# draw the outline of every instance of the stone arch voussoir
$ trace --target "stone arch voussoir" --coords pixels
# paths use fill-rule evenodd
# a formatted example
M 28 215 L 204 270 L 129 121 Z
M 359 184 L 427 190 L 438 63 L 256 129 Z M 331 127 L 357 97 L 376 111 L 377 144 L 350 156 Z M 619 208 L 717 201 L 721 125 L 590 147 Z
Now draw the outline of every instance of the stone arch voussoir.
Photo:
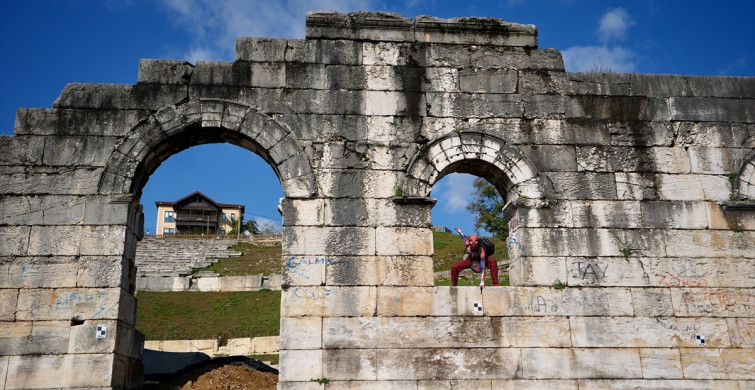
M 752 149 L 748 154 L 743 161 L 742 167 L 740 168 L 735 185 L 734 192 L 737 199 L 742 200 L 755 200 L 755 149 Z
M 252 151 L 264 159 L 275 171 L 281 182 L 286 197 L 312 197 L 316 192 L 316 181 L 308 153 L 286 125 L 272 116 L 258 112 L 255 108 L 231 101 L 205 99 L 167 107 L 159 110 L 133 127 L 119 142 L 108 159 L 98 189 L 100 194 L 136 194 L 160 163 L 172 155 L 192 146 L 215 142 L 228 142 Z
M 516 194 L 534 199 L 540 199 L 544 197 L 537 170 L 533 163 L 521 152 L 501 139 L 491 135 L 477 132 L 461 132 L 447 135 L 428 144 L 415 155 L 407 169 L 407 176 L 403 186 L 404 196 L 428 196 L 433 185 L 447 174 L 456 172 L 473 174 L 485 178 L 492 183 L 498 183 L 497 188 L 503 193 L 509 193 L 513 190 Z M 475 169 L 482 170 L 477 173 Z

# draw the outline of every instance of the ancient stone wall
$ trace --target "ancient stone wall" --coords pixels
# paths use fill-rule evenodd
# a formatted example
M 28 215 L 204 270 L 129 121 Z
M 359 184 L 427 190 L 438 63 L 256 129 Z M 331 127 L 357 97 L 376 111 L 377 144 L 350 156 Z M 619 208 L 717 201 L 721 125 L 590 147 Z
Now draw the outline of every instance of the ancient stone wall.
M 134 330 L 134 251 L 143 223 L 138 199 L 149 175 L 166 159 L 183 149 L 208 142 L 230 142 L 260 155 L 278 174 L 284 191 L 281 328 L 280 389 L 322 389 L 313 379 L 328 379 L 327 389 L 672 388 L 752 388 L 755 383 L 755 216 L 752 203 L 755 198 L 755 78 L 699 77 L 565 72 L 559 51 L 538 48 L 536 27 L 483 18 L 444 20 L 424 16 L 413 20 L 382 13 L 341 14 L 321 12 L 308 15 L 306 40 L 238 38 L 235 62 L 141 61 L 136 85 L 70 84 L 50 109 L 19 109 L 14 136 L 0 136 L 0 381 L 7 388 L 138 388 L 140 337 Z M 504 211 L 510 223 L 511 287 L 433 287 L 431 218 L 431 185 L 452 172 L 473 173 L 490 181 L 510 202 Z

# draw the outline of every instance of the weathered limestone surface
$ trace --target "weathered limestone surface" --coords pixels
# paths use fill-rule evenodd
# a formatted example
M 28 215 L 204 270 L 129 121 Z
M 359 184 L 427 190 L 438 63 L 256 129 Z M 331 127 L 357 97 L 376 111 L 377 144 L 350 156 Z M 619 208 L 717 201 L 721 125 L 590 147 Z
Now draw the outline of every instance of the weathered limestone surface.
M 69 84 L 50 109 L 18 109 L 14 136 L 0 136 L 0 382 L 7 388 L 139 388 L 142 336 L 135 330 L 136 244 L 144 232 L 139 196 L 152 171 L 180 150 L 203 143 L 228 142 L 260 155 L 277 173 L 284 193 L 280 365 L 280 390 L 320 389 L 312 379 L 329 378 L 328 389 L 605 389 L 751 389 L 755 381 L 755 151 L 755 78 L 565 72 L 560 52 L 538 48 L 536 27 L 487 18 L 439 19 L 427 16 L 409 19 L 396 14 L 315 12 L 307 16 L 307 39 L 239 38 L 234 62 L 141 60 L 136 85 Z M 450 173 L 470 173 L 487 179 L 509 202 L 502 212 L 509 224 L 510 287 L 433 287 L 431 192 L 434 184 Z M 185 284 L 182 280 L 149 281 L 161 288 Z M 218 290 L 221 282 L 206 278 L 199 289 Z M 241 340 L 228 350 L 255 349 L 251 340 Z M 99 339 L 98 326 L 108 330 Z

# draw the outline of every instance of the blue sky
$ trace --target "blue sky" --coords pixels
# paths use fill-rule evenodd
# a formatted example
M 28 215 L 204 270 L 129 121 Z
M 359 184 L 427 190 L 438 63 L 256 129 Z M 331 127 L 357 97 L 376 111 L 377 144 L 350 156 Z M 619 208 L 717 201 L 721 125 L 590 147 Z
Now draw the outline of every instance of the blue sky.
M 636 0 L 630 1 L 572 0 L 447 1 L 443 0 L 412 0 L 401 2 L 370 0 L 284 0 L 280 1 L 230 0 L 1 0 L 0 5 L 0 134 L 13 134 L 16 107 L 49 108 L 68 82 L 135 84 L 140 58 L 233 61 L 236 36 L 299 38 L 304 37 L 304 18 L 307 10 L 335 10 L 343 12 L 362 10 L 397 12 L 407 17 L 430 15 L 440 17 L 485 16 L 501 18 L 514 23 L 533 24 L 538 27 L 540 48 L 558 48 L 563 54 L 567 71 L 609 69 L 617 72 L 731 76 L 755 76 L 755 0 L 685 1 Z M 246 204 L 248 217 L 253 216 L 263 223 L 281 223 L 276 207 L 282 191 L 273 171 L 258 156 L 234 146 L 219 144 L 192 148 L 168 159 L 149 180 L 141 200 L 145 208 L 145 230 L 154 234 L 155 218 L 154 202 L 158 200 L 176 200 L 198 189 L 219 202 Z M 431 195 L 439 200 L 432 213 L 433 224 L 462 227 L 466 232 L 473 232 L 474 219 L 464 209 L 471 190 L 471 175 L 449 175 L 436 185 Z

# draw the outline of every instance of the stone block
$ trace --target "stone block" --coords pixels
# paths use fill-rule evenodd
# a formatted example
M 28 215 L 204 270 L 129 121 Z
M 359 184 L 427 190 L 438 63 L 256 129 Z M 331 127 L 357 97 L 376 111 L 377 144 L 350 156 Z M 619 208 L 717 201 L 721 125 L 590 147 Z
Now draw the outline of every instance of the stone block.
M 646 286 L 648 283 L 648 275 L 644 268 L 646 264 L 647 258 L 640 258 L 629 261 L 622 257 L 570 257 L 566 259 L 567 285 L 572 286 Z
M 71 326 L 69 321 L 38 321 L 34 322 L 0 322 L 0 355 L 28 355 L 51 354 L 63 354 L 68 351 L 69 341 L 69 334 L 71 330 Z
M 81 227 L 81 243 L 77 254 L 83 255 L 100 256 L 119 256 L 123 255 L 127 248 L 127 226 L 108 225 L 110 226 L 85 226 Z
M 753 241 L 755 243 L 755 231 L 746 231 L 740 232 L 717 230 L 664 230 L 664 238 L 668 252 L 674 256 L 695 258 L 704 257 L 714 258 L 729 257 L 735 257 L 752 258 Z
M 377 292 L 377 315 L 389 317 L 396 316 L 427 316 L 433 314 L 434 291 L 432 287 L 378 287 Z
M 500 19 L 488 18 L 465 18 L 443 19 L 431 16 L 418 16 L 414 22 L 414 39 L 423 42 L 429 42 L 451 44 L 487 45 L 511 47 L 522 47 L 533 48 L 537 47 L 537 32 L 535 26 L 506 22 Z
M 333 39 L 338 38 L 356 40 L 399 41 L 414 41 L 412 20 L 394 13 L 384 12 L 354 12 L 346 14 L 333 11 L 311 11 L 307 13 L 306 26 L 306 36 L 310 39 Z
M 675 390 L 679 389 L 698 390 L 718 390 L 747 389 L 738 386 L 736 381 L 722 380 L 698 380 L 644 379 L 624 380 L 616 379 L 614 380 L 578 380 L 579 389 L 596 390 L 610 389 L 625 390 Z
M 486 289 L 483 299 L 483 305 L 486 315 L 491 316 L 633 316 L 633 311 L 630 292 L 628 288 L 567 288 L 560 290 L 548 287 L 501 287 Z
M 442 316 L 472 316 L 476 315 L 474 305 L 475 302 L 482 303 L 483 296 L 481 291 L 476 287 L 466 287 L 462 288 L 447 286 L 438 286 L 433 289 L 432 308 L 433 315 Z
M 755 305 L 755 289 L 749 288 L 730 289 L 714 288 L 703 289 L 695 288 L 676 288 L 671 290 L 672 302 L 675 316 L 706 317 L 704 316 L 727 317 L 752 317 L 753 313 L 752 309 Z
M 418 385 L 416 381 L 361 381 L 345 380 L 343 381 L 330 381 L 327 385 L 329 389 L 338 390 L 351 390 L 355 389 L 366 390 L 383 390 L 387 389 L 392 390 L 417 390 Z M 318 390 L 322 390 L 321 386 Z
M 402 226 L 418 228 L 428 227 L 430 219 L 430 215 L 432 206 L 425 204 L 404 204 L 398 203 L 392 199 L 376 199 L 376 214 L 379 218 L 377 222 L 377 226 Z
M 484 94 L 462 93 L 433 93 L 429 92 L 425 94 L 428 106 L 427 115 L 438 117 L 456 117 L 479 118 L 497 117 L 510 118 L 520 118 L 524 112 L 523 107 L 522 99 L 519 95 L 509 94 L 490 95 Z
M 4 276 L 0 281 L 0 288 L 36 288 L 45 287 L 49 288 L 66 287 L 76 287 L 76 278 L 78 266 L 73 257 L 52 258 L 44 257 L 42 258 L 24 258 L 22 262 L 0 265 L 0 271 Z
M 0 356 L 0 383 L 6 384 L 4 383 L 6 383 L 8 364 L 9 360 L 9 356 Z
M 570 339 L 570 326 L 569 319 L 565 317 L 501 317 L 502 331 L 499 337 L 501 346 L 506 346 L 526 348 L 539 347 L 569 347 L 573 345 Z
M 635 316 L 660 317 L 669 317 L 674 315 L 670 288 L 655 288 L 651 289 L 643 288 L 631 288 L 632 304 Z
M 33 355 L 13 356 L 9 357 L 8 366 L 8 373 L 14 374 L 8 375 L 5 384 L 5 389 L 62 388 L 110 388 L 112 380 L 114 354 L 68 354 L 66 355 Z
M 140 59 L 137 83 L 144 84 L 165 84 L 188 85 L 195 67 L 190 63 L 186 61 L 174 60 L 164 60 Z
M 74 354 L 79 353 L 112 353 L 117 352 L 127 356 L 133 341 L 133 328 L 126 325 L 115 320 L 88 320 L 81 323 L 71 324 L 67 324 L 70 329 L 70 343 L 68 346 L 68 353 Z
M 445 380 L 441 381 L 435 380 L 431 380 L 415 381 L 416 387 L 411 390 L 453 390 L 457 389 L 474 390 L 487 390 L 491 389 L 491 383 L 495 383 L 497 381 L 485 380 L 480 380 L 471 379 L 467 380 Z M 493 388 L 497 389 L 500 387 L 495 387 Z
M 0 150 L 5 151 L 0 158 L 0 165 L 41 165 L 44 154 L 45 141 L 49 137 L 44 137 L 33 135 L 28 135 L 18 134 L 14 136 L 5 135 L 0 138 Z
M 279 38 L 236 37 L 236 52 L 235 57 L 236 61 L 269 62 L 284 62 L 287 43 L 287 40 Z
M 521 147 L 523 153 L 529 158 L 536 167 L 542 171 L 577 171 L 576 151 L 574 146 L 560 145 L 536 145 L 524 146 Z
M 16 289 L 0 288 L 0 321 L 14 321 L 16 318 L 17 306 L 19 291 L 20 290 Z M 26 310 L 23 306 L 21 310 Z
M 359 65 L 362 63 L 362 42 L 347 40 L 329 40 L 288 40 L 285 52 L 285 62 L 315 63 L 328 64 Z
M 345 227 L 315 227 L 305 228 L 301 227 L 283 228 L 284 239 L 288 244 L 284 251 L 284 255 L 314 257 L 326 253 L 330 256 L 368 256 L 375 255 L 375 228 L 347 226 Z
M 6 194 L 20 194 L 33 195 L 38 194 L 45 195 L 49 194 L 51 188 L 55 188 L 57 194 L 80 195 L 85 195 L 96 193 L 99 182 L 103 173 L 104 168 L 72 169 L 60 170 L 47 167 L 40 167 L 0 166 L 0 178 L 6 183 L 4 190 Z
M 517 71 L 508 69 L 486 69 L 466 68 L 458 71 L 458 79 L 461 92 L 474 93 L 515 93 L 517 85 Z
M 674 175 L 658 174 L 656 178 L 658 189 L 658 194 L 661 200 L 690 200 L 727 201 L 731 195 L 731 186 L 726 176 L 720 175 L 702 175 L 698 174 L 680 175 Z
M 557 172 L 559 173 L 545 173 L 546 177 L 553 183 L 554 195 L 559 199 L 617 199 L 617 185 L 613 174 L 603 173 Z
M 317 256 L 284 256 L 283 260 L 282 281 L 282 286 L 318 286 L 325 283 L 325 270 L 327 262 L 329 258 Z
M 521 261 L 514 267 L 510 269 L 509 276 L 513 284 L 520 286 L 551 286 L 558 282 L 567 283 L 568 277 L 568 270 L 565 264 L 567 258 L 561 257 L 528 257 Z
M 112 150 L 118 141 L 116 137 L 83 137 L 79 135 L 73 136 L 51 136 L 45 137 L 44 155 L 42 161 L 43 164 L 49 166 L 97 166 L 108 160 Z
M 286 79 L 286 63 L 253 63 L 251 66 L 251 87 L 270 88 L 283 88 L 287 86 Z
M 726 320 L 715 318 L 637 317 L 577 317 L 570 319 L 572 336 L 572 343 L 574 347 L 625 347 L 629 348 L 636 347 L 646 348 L 663 347 L 697 347 L 696 333 L 705 335 L 705 346 L 712 348 L 728 347 L 731 345 Z
M 566 118 L 597 119 L 622 121 L 626 122 L 639 120 L 652 121 L 666 121 L 670 114 L 670 109 L 669 104 L 665 98 L 650 98 L 642 96 L 608 96 L 580 95 L 572 97 L 566 101 Z
M 568 229 L 564 228 L 550 229 L 537 228 L 524 230 L 520 228 L 513 237 L 518 241 L 523 255 L 549 257 L 568 256 L 585 257 L 606 256 L 617 257 L 629 253 L 629 259 L 639 256 L 656 257 L 666 255 L 663 237 L 659 231 L 650 229 L 623 230 L 613 229 Z M 512 253 L 511 247 L 508 253 Z
M 77 273 L 75 278 L 76 287 L 119 287 L 128 288 L 130 281 L 130 266 L 128 261 L 119 256 L 105 256 L 101 257 L 95 256 L 82 256 L 79 261 Z
M 573 348 L 569 349 L 557 348 L 523 348 L 521 352 L 522 378 L 552 379 L 605 378 L 642 378 L 640 355 L 637 349 L 600 348 L 594 349 L 587 349 Z
M 198 291 L 220 291 L 220 277 L 201 277 L 196 279 L 196 283 Z
M 196 67 L 191 78 L 191 85 L 231 86 L 238 87 L 246 87 L 253 86 L 253 67 L 247 62 L 226 62 L 204 61 L 197 61 Z
M 376 287 L 334 287 L 313 286 L 309 287 L 292 287 L 282 292 L 281 317 L 318 317 L 371 315 L 375 313 L 376 307 Z
M 323 369 L 323 377 L 332 380 L 377 380 L 377 350 L 351 349 L 327 349 L 322 351 Z
M 219 277 L 219 291 L 257 291 L 265 287 L 263 284 L 263 276 L 259 275 L 233 276 L 227 276 Z
M 257 354 L 276 354 L 279 352 L 280 338 L 279 336 L 266 336 L 264 337 L 258 337 L 252 338 L 252 353 Z
M 227 353 L 232 356 L 237 355 L 241 355 L 245 356 L 254 354 L 252 343 L 252 338 L 236 338 L 234 339 L 229 339 L 227 345 Z
M 187 87 L 182 85 L 153 85 L 143 84 L 131 85 L 109 84 L 85 84 L 71 83 L 66 85 L 53 105 L 54 108 L 72 108 L 113 109 L 156 110 L 179 103 L 187 97 Z
M 468 378 L 485 379 L 502 379 L 518 377 L 522 375 L 519 349 L 481 348 L 455 348 L 451 349 L 443 348 L 415 348 L 411 349 L 377 349 L 377 357 L 378 363 L 377 374 L 378 380 L 463 380 Z
M 110 196 L 89 196 L 84 199 L 83 223 L 87 225 L 124 225 L 129 223 L 130 210 L 129 199 L 125 199 L 120 197 Z
M 752 379 L 752 374 L 755 370 L 755 351 L 752 349 L 724 349 L 694 348 L 680 348 L 682 365 L 685 379 Z
M 18 298 L 18 307 L 25 309 L 17 311 L 16 319 L 37 321 L 44 320 L 61 320 L 118 319 L 125 316 L 124 310 L 128 310 L 126 300 L 121 304 L 123 292 L 120 288 L 92 289 L 79 288 L 63 288 L 59 289 L 21 289 Z
M 312 379 L 318 379 L 323 378 L 323 372 L 324 368 L 323 361 L 323 350 L 281 350 L 279 356 L 279 382 L 301 381 L 308 382 Z
M 707 228 L 709 224 L 706 209 L 706 203 L 690 201 L 674 201 L 670 202 L 666 201 L 660 202 L 655 201 L 651 202 L 646 201 L 640 204 L 642 219 L 642 226 L 648 228 L 665 228 L 688 229 L 703 229 Z
M 101 110 L 79 109 L 50 109 L 36 108 L 32 109 L 18 108 L 16 117 L 15 135 L 25 134 L 46 135 L 59 134 L 60 129 L 65 129 L 65 134 L 71 135 L 76 134 L 91 136 L 122 136 L 126 131 L 135 127 L 140 121 L 149 116 L 150 112 L 143 110 L 129 110 L 123 109 Z M 41 154 L 34 153 L 34 158 L 41 158 Z M 33 153 L 35 149 L 31 148 L 25 152 Z
M 680 122 L 678 126 L 678 144 L 685 146 L 718 147 L 730 147 L 734 145 L 747 145 L 747 139 L 751 136 L 753 129 L 753 124 L 733 123 L 729 121 L 721 122 L 696 122 Z
M 616 172 L 615 174 L 617 199 L 626 200 L 654 200 L 658 198 L 654 177 L 652 174 L 632 173 Z
M 315 381 L 297 382 L 285 382 L 279 381 L 278 386 L 278 390 L 322 390 L 322 385 Z M 332 383 L 328 385 L 333 385 Z
M 29 245 L 28 254 L 36 256 L 37 255 L 74 256 L 79 254 L 79 249 L 82 229 L 78 226 L 32 226 L 29 238 Z
M 523 111 L 523 116 L 528 119 L 563 118 L 565 109 L 565 99 L 563 96 L 553 95 L 522 95 Z
M 750 348 L 755 347 L 755 319 L 751 318 L 726 318 L 729 329 L 729 334 L 731 341 L 733 347 L 743 347 Z
M 389 198 L 394 196 L 396 188 L 399 184 L 397 180 L 396 173 L 391 171 L 371 171 L 351 170 L 329 170 L 323 171 L 318 180 L 321 192 L 321 196 L 339 198 Z
M 376 254 L 380 256 L 405 256 L 409 255 L 428 256 L 432 255 L 433 251 L 433 244 L 432 231 L 427 228 L 393 227 L 378 227 L 376 230 Z
M 686 97 L 678 96 L 668 100 L 671 107 L 670 113 L 670 120 L 675 121 L 728 122 L 737 122 L 750 123 L 755 122 L 755 115 L 745 99 L 728 99 L 688 96 Z
M 708 214 L 708 225 L 710 229 L 737 230 L 755 230 L 755 216 L 751 213 L 743 213 L 723 207 L 720 203 L 712 202 L 708 202 L 706 203 Z
M 674 348 L 640 348 L 640 355 L 642 366 L 642 377 L 646 379 L 679 379 L 683 378 L 680 353 L 678 349 Z
M 492 380 L 492 388 L 499 390 L 576 390 L 580 389 L 577 380 L 537 380 L 515 379 L 509 380 Z

